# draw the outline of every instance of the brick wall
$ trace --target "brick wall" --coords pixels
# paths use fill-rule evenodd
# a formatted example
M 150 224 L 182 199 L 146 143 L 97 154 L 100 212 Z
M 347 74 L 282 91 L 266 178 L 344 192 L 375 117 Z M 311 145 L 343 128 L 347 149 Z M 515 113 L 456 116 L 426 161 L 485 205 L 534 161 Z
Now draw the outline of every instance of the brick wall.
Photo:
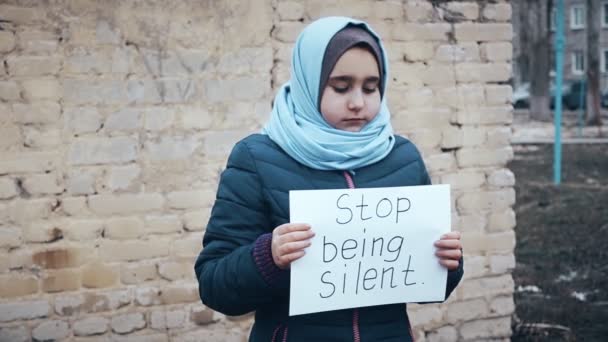
M 418 341 L 448 341 L 486 339 L 508 339 L 513 309 L 511 270 L 514 266 L 514 176 L 504 165 L 513 156 L 510 144 L 512 110 L 510 105 L 511 45 L 510 5 L 506 2 L 390 1 L 180 1 L 65 1 L 41 2 L 6 0 L 0 4 L 0 182 L 0 341 L 56 340 L 167 341 L 245 341 L 251 317 L 226 317 L 200 305 L 192 269 L 215 193 L 218 178 L 233 142 L 260 128 L 267 118 L 274 91 L 288 77 L 290 48 L 300 30 L 312 19 L 333 13 L 366 19 L 383 37 L 390 57 L 392 77 L 388 91 L 395 129 L 415 141 L 423 152 L 434 182 L 452 184 L 454 228 L 464 232 L 467 277 L 445 305 L 410 306 Z

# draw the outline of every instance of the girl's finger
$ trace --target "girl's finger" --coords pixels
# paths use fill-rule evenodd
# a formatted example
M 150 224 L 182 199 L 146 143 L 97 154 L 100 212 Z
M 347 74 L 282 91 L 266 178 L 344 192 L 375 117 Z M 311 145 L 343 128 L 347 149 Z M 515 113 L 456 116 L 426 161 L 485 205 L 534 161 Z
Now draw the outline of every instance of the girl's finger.
M 435 255 L 443 259 L 449 259 L 458 260 L 461 258 L 462 254 L 460 250 L 461 249 L 441 249 L 437 251 L 436 251 Z
M 283 263 L 287 265 L 291 264 L 294 261 L 300 258 L 305 255 L 305 251 L 303 250 L 301 250 L 296 252 L 282 256 L 281 259 L 282 263 Z
M 462 244 L 460 240 L 451 239 L 449 240 L 436 240 L 434 244 L 436 247 L 450 249 L 460 249 L 462 248 Z
M 308 230 L 304 231 L 297 231 L 291 232 L 284 234 L 281 236 L 281 240 L 285 242 L 290 242 L 306 240 L 311 238 L 316 234 L 311 230 Z
M 276 228 L 278 234 L 281 235 L 292 232 L 297 231 L 303 231 L 308 230 L 311 228 L 309 224 L 299 223 L 288 223 L 280 226 Z
M 455 260 L 440 259 L 439 262 L 441 265 L 445 267 L 449 270 L 454 270 L 458 268 L 459 264 L 459 262 Z
M 311 242 L 308 240 L 304 240 L 306 241 L 301 241 L 291 242 L 281 245 L 278 249 L 279 255 L 283 256 L 286 255 L 302 250 L 307 247 L 311 245 Z

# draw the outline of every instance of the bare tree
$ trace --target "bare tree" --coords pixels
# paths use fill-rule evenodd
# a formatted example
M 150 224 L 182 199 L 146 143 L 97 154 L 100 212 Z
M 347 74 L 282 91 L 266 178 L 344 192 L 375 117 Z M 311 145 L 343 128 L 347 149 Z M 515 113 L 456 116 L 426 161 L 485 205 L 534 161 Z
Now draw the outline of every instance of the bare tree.
M 550 1 L 544 0 L 529 0 L 521 2 L 523 9 L 527 15 L 520 29 L 527 30 L 529 42 L 529 57 L 530 87 L 530 117 L 537 120 L 548 121 L 551 119 L 551 113 L 549 108 L 550 94 L 549 96 L 550 70 L 550 45 L 549 22 L 551 6 Z
M 588 63 L 587 72 L 588 87 L 587 96 L 587 123 L 591 125 L 596 125 L 601 126 L 600 95 L 600 64 L 599 60 L 600 52 L 599 45 L 600 19 L 599 15 L 600 11 L 600 1 L 594 0 L 587 0 L 586 13 L 587 25 L 587 59 Z

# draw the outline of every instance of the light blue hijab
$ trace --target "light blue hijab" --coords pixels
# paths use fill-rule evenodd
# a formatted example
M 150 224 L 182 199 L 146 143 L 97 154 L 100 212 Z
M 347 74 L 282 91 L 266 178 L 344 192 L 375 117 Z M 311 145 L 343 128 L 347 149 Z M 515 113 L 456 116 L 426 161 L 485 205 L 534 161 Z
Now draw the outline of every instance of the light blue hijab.
M 266 134 L 293 158 L 311 168 L 322 170 L 354 170 L 374 163 L 386 157 L 392 149 L 395 141 L 390 120 L 390 113 L 386 104 L 388 65 L 386 54 L 379 37 L 366 23 L 355 19 L 343 17 L 326 17 L 313 22 L 300 33 L 292 53 L 292 61 L 291 78 L 280 89 L 275 98 L 270 119 L 261 132 Z M 385 72 L 382 80 L 383 94 L 379 114 L 358 132 L 352 132 L 336 129 L 327 123 L 320 112 L 318 102 L 319 86 L 323 59 L 326 47 L 333 36 L 349 24 L 362 26 L 370 32 L 378 41 L 381 50 Z

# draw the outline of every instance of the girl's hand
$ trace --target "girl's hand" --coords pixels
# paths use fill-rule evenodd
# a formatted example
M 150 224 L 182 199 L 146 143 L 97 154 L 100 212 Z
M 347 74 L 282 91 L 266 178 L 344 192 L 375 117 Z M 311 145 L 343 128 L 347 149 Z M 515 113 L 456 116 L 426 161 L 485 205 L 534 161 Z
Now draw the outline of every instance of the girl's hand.
M 440 264 L 447 268 L 449 270 L 456 270 L 459 265 L 459 261 L 462 256 L 462 252 L 461 235 L 459 231 L 455 231 L 444 234 L 438 241 L 433 244 L 438 248 L 435 254 L 439 259 Z
M 271 246 L 273 261 L 278 267 L 285 270 L 289 268 L 292 262 L 302 257 L 305 253 L 304 249 L 311 245 L 310 239 L 315 235 L 308 224 L 294 223 L 287 223 L 277 227 L 273 230 Z

